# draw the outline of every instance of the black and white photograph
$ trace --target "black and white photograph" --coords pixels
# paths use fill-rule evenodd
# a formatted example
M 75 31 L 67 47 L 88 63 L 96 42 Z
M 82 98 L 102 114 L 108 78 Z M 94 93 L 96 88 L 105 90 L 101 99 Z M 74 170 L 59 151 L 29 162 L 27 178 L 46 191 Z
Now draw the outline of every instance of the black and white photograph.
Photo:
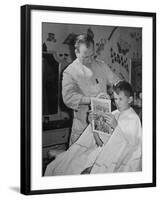
M 141 171 L 143 154 L 141 150 L 142 140 L 142 86 L 142 28 L 87 25 L 64 24 L 42 23 L 43 86 L 43 148 L 43 163 L 45 176 L 99 173 L 124 172 L 130 172 Z M 95 120 L 96 131 L 106 132 L 106 138 L 101 139 L 101 136 L 92 129 L 89 120 L 88 121 L 92 97 L 107 98 L 112 100 L 112 110 L 105 113 L 104 119 L 102 122 L 102 115 Z M 109 139 L 106 131 L 108 128 L 112 136 Z M 106 107 L 109 105 L 106 99 Z M 97 115 L 99 109 L 97 105 Z M 47 169 L 44 165 L 47 164 Z
M 28 113 L 31 117 L 27 124 L 26 138 L 22 138 L 27 147 L 21 149 L 26 155 L 21 162 L 22 172 L 21 182 L 28 181 L 30 189 L 26 192 L 26 185 L 22 186 L 22 193 L 45 193 L 51 192 L 108 189 L 150 186 L 155 186 L 155 176 L 151 176 L 155 168 L 155 149 L 153 145 L 155 141 L 155 128 L 152 122 L 155 112 L 153 107 L 154 95 L 153 88 L 155 72 L 154 54 L 151 47 L 155 48 L 153 41 L 152 28 L 153 21 L 149 21 L 148 26 L 146 21 L 155 16 L 148 13 L 120 12 L 103 10 L 81 9 L 65 9 L 58 7 L 49 7 L 23 6 L 22 11 L 22 20 L 28 17 L 25 9 L 29 9 L 32 14 L 28 21 L 30 33 L 27 40 L 22 44 L 27 46 L 28 58 L 30 64 L 27 73 L 31 74 L 31 81 L 26 89 L 30 95 L 32 101 L 28 101 Z M 24 166 L 31 166 L 24 172 Z M 26 37 L 23 31 L 21 37 Z M 24 32 L 26 27 L 22 25 Z M 31 143 L 27 143 L 27 138 Z M 30 178 L 26 178 L 27 173 Z M 31 46 L 31 52 L 28 51 Z

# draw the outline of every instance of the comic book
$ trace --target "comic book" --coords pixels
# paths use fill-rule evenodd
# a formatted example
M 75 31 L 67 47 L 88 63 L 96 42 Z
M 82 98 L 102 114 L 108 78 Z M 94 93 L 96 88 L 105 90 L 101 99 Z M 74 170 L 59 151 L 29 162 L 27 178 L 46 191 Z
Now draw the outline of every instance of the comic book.
M 109 125 L 107 125 L 105 118 L 105 114 L 109 112 L 110 114 L 111 110 L 111 100 L 105 99 L 95 98 L 91 98 L 91 109 L 95 114 L 96 112 L 96 119 L 92 120 L 92 127 L 93 131 L 99 133 L 104 134 L 108 133 L 109 135 L 111 131 L 111 129 Z

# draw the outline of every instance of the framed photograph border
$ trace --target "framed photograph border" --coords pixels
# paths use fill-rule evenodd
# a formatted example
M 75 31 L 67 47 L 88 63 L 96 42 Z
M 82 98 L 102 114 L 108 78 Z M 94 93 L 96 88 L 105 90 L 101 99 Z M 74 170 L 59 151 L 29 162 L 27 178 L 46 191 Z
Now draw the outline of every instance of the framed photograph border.
M 20 150 L 21 148 L 21 178 L 20 189 L 21 193 L 28 195 L 35 194 L 42 194 L 72 192 L 90 191 L 101 190 L 122 189 L 133 188 L 148 187 L 152 187 L 156 186 L 156 13 L 144 12 L 131 11 L 109 10 L 97 9 L 83 8 L 63 7 L 59 7 L 39 5 L 25 5 L 21 7 L 21 145 Z M 153 72 L 152 76 L 153 82 L 153 89 L 152 93 L 153 95 L 152 99 L 153 105 L 152 104 L 153 112 L 152 110 L 153 118 L 153 129 L 152 136 L 153 140 L 152 153 L 153 158 L 152 163 L 152 183 L 132 184 L 121 185 L 105 186 L 86 187 L 68 188 L 55 189 L 33 190 L 31 188 L 31 83 L 31 36 L 31 11 L 34 10 L 57 11 L 71 12 L 108 14 L 116 15 L 133 16 L 151 17 L 153 21 L 152 33 L 153 35 L 153 45 L 152 43 L 153 51 L 153 64 L 152 62 Z

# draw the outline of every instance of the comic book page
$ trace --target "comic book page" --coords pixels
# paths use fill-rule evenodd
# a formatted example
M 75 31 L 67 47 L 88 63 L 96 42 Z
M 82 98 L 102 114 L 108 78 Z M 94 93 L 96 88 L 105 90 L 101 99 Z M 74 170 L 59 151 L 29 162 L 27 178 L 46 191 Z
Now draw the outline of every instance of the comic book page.
M 94 132 L 105 134 L 108 133 L 108 134 L 110 133 L 110 129 L 111 129 L 107 124 L 105 120 L 105 116 L 104 118 L 105 113 L 111 112 L 111 100 L 106 99 L 92 98 L 91 101 L 91 109 L 95 114 L 96 112 L 96 120 L 95 118 L 92 122 L 92 127 Z

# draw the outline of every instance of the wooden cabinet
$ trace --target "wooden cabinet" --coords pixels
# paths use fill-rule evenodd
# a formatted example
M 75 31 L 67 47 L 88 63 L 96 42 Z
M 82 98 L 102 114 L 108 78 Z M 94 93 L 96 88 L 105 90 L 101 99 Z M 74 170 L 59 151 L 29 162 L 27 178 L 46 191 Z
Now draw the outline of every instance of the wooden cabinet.
M 43 147 L 43 158 L 47 158 L 48 154 L 48 151 L 53 148 L 59 147 L 64 149 L 64 150 L 68 147 L 70 131 L 70 128 L 62 128 L 58 129 L 50 130 L 43 131 L 42 145 Z
M 69 135 L 69 128 L 61 128 L 63 129 L 48 130 L 43 132 L 43 147 L 47 147 L 53 145 L 68 143 Z

